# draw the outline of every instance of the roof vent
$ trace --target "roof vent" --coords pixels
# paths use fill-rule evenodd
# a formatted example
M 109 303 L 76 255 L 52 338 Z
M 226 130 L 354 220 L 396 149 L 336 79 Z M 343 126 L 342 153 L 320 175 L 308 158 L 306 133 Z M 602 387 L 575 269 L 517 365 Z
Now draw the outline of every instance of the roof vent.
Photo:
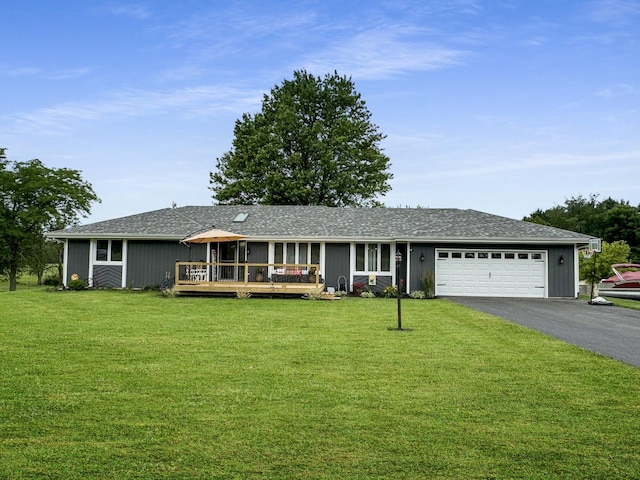
M 247 213 L 240 213 L 236 215 L 236 216 L 233 220 L 233 222 L 240 223 L 244 222 L 247 218 L 250 215 Z

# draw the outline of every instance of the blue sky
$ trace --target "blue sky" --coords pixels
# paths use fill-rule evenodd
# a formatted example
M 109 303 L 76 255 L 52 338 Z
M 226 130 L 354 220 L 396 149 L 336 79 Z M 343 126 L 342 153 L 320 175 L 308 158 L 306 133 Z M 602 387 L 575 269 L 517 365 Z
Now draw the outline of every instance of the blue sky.
M 9 160 L 41 159 L 48 166 L 80 169 L 102 200 L 83 223 L 168 207 L 212 204 L 209 176 L 217 158 L 231 148 L 234 122 L 245 112 L 258 112 L 263 94 L 301 68 L 320 76 L 334 71 L 352 77 L 381 131 L 387 135 L 382 145 L 392 164 L 392 191 L 381 199 L 388 207 L 408 206 L 469 208 L 515 218 L 562 203 L 571 196 L 597 194 L 640 204 L 640 0 L 486 1 L 475 0 L 261 1 L 142 0 L 137 2 L 64 0 L 0 0 L 2 15 L 0 69 L 0 146 L 7 147 Z

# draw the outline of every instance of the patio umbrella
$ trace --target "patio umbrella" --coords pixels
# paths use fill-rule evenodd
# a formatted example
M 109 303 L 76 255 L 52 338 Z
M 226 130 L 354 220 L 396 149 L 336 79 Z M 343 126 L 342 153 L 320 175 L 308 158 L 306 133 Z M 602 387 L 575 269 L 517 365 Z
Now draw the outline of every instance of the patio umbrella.
M 197 243 L 220 242 L 230 242 L 238 240 L 246 237 L 243 235 L 238 234 L 218 229 L 213 229 L 208 231 L 194 235 L 182 240 L 183 243 Z

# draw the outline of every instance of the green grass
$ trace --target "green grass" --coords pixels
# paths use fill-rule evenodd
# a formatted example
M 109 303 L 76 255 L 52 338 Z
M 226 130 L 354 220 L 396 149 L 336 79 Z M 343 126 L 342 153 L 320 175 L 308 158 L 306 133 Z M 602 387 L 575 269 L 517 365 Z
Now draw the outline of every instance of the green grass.
M 412 331 L 390 331 L 396 324 L 396 300 L 347 298 L 335 302 L 274 299 L 161 298 L 157 294 L 110 291 L 52 292 L 35 288 L 0 294 L 0 478 L 37 478 L 110 479 L 201 478 L 566 478 L 587 479 L 638 478 L 640 470 L 640 370 L 444 300 L 403 301 L 403 324 Z

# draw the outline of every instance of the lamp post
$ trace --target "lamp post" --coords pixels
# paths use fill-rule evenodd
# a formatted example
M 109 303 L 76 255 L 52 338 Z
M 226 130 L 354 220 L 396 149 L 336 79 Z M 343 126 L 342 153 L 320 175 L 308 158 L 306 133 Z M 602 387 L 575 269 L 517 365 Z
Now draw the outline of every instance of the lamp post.
M 396 266 L 396 272 L 397 294 L 397 324 L 398 322 L 397 330 L 402 330 L 401 309 L 401 288 L 402 284 L 401 275 L 401 270 L 402 254 L 398 249 L 395 256 Z

